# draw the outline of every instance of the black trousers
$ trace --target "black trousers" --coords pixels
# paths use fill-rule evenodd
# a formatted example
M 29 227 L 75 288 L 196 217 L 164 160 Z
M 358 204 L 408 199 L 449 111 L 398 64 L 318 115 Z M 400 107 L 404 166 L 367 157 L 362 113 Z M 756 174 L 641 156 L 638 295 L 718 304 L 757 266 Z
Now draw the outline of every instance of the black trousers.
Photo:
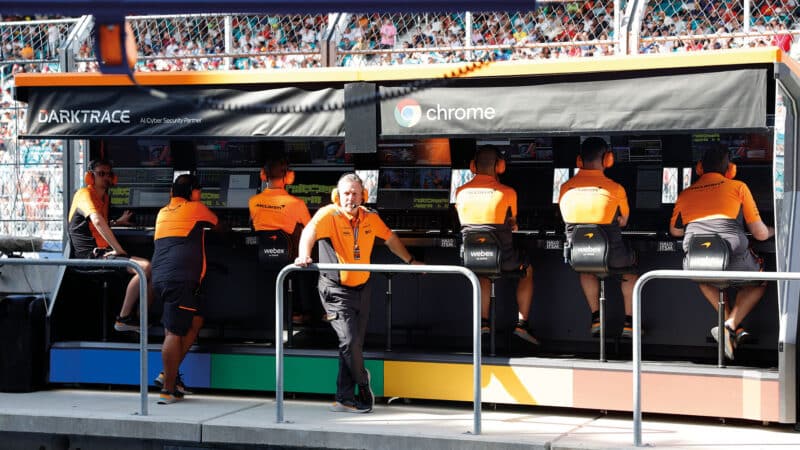
M 363 348 L 369 316 L 370 302 L 370 288 L 365 285 L 359 288 L 353 288 L 341 285 L 323 276 L 319 276 L 318 288 L 322 302 L 328 320 L 339 338 L 339 367 L 337 379 L 336 401 L 354 401 L 355 393 L 355 386 L 359 384 L 366 384 L 368 380 L 364 365 Z

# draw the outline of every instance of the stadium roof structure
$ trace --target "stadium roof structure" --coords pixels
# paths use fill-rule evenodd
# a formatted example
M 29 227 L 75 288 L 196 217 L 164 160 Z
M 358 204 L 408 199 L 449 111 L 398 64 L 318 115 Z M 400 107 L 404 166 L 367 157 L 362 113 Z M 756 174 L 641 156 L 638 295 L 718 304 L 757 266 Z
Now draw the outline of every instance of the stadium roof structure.
M 399 1 L 371 0 L 236 0 L 221 2 L 216 0 L 19 0 L 5 0 L 0 5 L 0 14 L 55 14 L 73 16 L 90 15 L 116 16 L 158 14 L 235 13 L 300 14 L 324 14 L 332 12 L 444 12 L 467 11 L 529 11 L 535 9 L 536 2 L 531 0 L 405 0 Z

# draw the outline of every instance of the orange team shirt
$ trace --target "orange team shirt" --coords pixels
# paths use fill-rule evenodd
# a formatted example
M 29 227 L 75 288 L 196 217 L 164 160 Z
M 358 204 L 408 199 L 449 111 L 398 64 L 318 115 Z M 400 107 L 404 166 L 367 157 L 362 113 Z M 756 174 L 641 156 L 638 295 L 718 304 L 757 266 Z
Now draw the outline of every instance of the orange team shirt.
M 218 218 L 209 208 L 199 201 L 188 201 L 181 197 L 172 197 L 169 204 L 159 210 L 156 221 L 154 240 L 154 252 L 152 260 L 153 276 L 153 282 L 176 281 L 199 281 L 203 279 L 206 271 L 206 261 L 204 243 L 204 231 L 203 226 L 207 224 L 213 226 L 217 224 Z
M 392 236 L 393 232 L 382 220 L 376 212 L 362 206 L 358 208 L 357 214 L 352 222 L 346 215 L 338 210 L 336 206 L 331 204 L 319 209 L 312 218 L 310 222 L 315 228 L 316 234 L 315 238 L 320 241 L 320 262 L 327 263 L 360 264 L 369 264 L 376 237 L 386 241 Z M 369 278 L 370 272 L 341 271 L 338 275 L 338 282 L 342 285 L 352 287 L 363 285 Z M 355 255 L 356 241 L 358 245 L 360 258 L 356 259 Z M 333 275 L 329 272 L 324 274 L 329 277 Z
M 276 230 L 280 229 L 290 235 L 293 234 L 298 224 L 302 226 L 307 225 L 311 217 L 304 201 L 290 194 L 283 188 L 277 189 L 266 189 L 249 199 L 249 210 L 255 231 Z
M 110 247 L 108 243 L 100 234 L 92 223 L 90 217 L 91 213 L 97 213 L 107 219 L 109 211 L 109 200 L 108 195 L 100 195 L 96 189 L 92 186 L 88 186 L 78 190 L 75 195 L 70 209 L 68 218 L 70 233 L 76 232 L 85 233 L 86 228 L 94 238 L 97 248 L 105 248 Z
M 501 225 L 506 224 L 509 218 L 515 218 L 517 214 L 517 195 L 514 189 L 499 182 L 491 175 L 477 174 L 472 180 L 457 189 L 455 206 L 462 225 L 474 224 L 479 225 L 488 224 Z
M 670 223 L 673 227 L 682 228 L 691 222 L 715 219 L 727 219 L 736 220 L 743 214 L 745 223 L 749 224 L 761 220 L 760 215 L 752 195 L 746 184 L 740 181 L 729 179 L 718 173 L 712 172 L 703 175 L 693 184 L 680 194 L 674 208 Z
M 618 215 L 626 218 L 629 214 L 629 207 L 625 190 L 622 186 L 605 176 L 602 170 L 581 169 L 577 174 L 561 186 L 559 200 L 559 206 L 564 222 L 568 224 L 596 224 L 605 225 L 614 224 Z

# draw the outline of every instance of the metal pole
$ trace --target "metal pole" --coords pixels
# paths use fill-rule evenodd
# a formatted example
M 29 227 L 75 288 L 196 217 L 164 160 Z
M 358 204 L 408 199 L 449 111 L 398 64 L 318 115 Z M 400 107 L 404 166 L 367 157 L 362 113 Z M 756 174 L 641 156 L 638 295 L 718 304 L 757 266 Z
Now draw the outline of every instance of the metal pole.
M 599 281 L 599 309 L 600 331 L 600 349 L 599 362 L 607 362 L 606 353 L 606 345 L 605 338 L 606 340 L 605 325 L 605 305 L 606 301 L 605 296 L 605 292 L 604 279 L 601 278 Z
M 276 309 L 276 320 L 275 324 L 276 336 L 276 423 L 284 423 L 284 353 L 282 336 L 283 332 L 283 281 L 288 274 L 294 271 L 316 271 L 325 270 L 402 273 L 427 273 L 460 274 L 466 277 L 472 285 L 473 303 L 473 414 L 473 434 L 481 435 L 481 352 L 480 329 L 480 284 L 476 275 L 471 271 L 461 266 L 378 264 L 324 264 L 311 264 L 307 267 L 301 267 L 290 264 L 284 267 L 277 276 L 275 301 Z
M 632 347 L 633 393 L 633 442 L 636 447 L 642 446 L 641 425 L 642 418 L 641 401 L 641 294 L 644 284 L 653 279 L 677 279 L 692 280 L 696 279 L 711 280 L 761 280 L 765 281 L 784 280 L 800 281 L 800 272 L 758 272 L 736 271 L 695 271 L 673 270 L 656 270 L 644 273 L 636 282 L 633 291 L 633 338 Z M 779 327 L 784 327 L 787 317 L 781 313 L 779 317 Z
M 390 273 L 385 274 L 387 281 L 386 301 L 385 308 L 386 336 L 385 351 L 390 352 L 392 351 L 392 278 L 394 274 Z
M 145 330 L 140 335 L 140 415 L 148 416 L 147 397 L 147 327 L 148 302 L 147 293 L 147 279 L 143 270 L 139 265 L 129 259 L 111 260 L 69 259 L 38 259 L 8 258 L 1 261 L 0 265 L 19 265 L 23 266 L 30 265 L 80 267 L 86 267 L 132 269 L 144 282 L 139 282 L 140 306 L 140 330 Z
M 719 289 L 718 312 L 718 322 L 717 339 L 718 343 L 717 348 L 718 352 L 718 368 L 725 368 L 724 357 L 725 335 L 724 328 L 725 294 L 725 289 L 720 287 Z

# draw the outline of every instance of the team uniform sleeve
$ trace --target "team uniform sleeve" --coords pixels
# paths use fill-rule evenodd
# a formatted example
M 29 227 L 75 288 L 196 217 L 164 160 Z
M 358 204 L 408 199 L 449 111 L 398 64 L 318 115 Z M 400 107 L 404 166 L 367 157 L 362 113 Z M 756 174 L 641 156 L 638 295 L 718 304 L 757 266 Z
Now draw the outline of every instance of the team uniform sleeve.
M 742 201 L 744 218 L 747 224 L 753 223 L 761 220 L 760 214 L 758 210 L 751 192 L 746 184 L 741 183 L 740 190 L 740 196 Z
M 621 185 L 617 184 L 617 195 L 619 202 L 620 214 L 624 217 L 628 217 L 630 213 L 630 210 L 625 189 Z
M 218 222 L 218 219 L 215 213 L 214 213 L 205 205 L 201 203 L 198 203 L 198 222 L 204 222 L 209 224 L 212 226 L 216 226 Z
M 77 208 L 85 217 L 89 217 L 93 213 L 98 213 L 102 215 L 103 213 L 102 211 L 98 211 L 94 203 L 91 198 L 91 195 L 88 189 L 82 189 L 77 192 L 74 200 L 77 204 Z
M 374 219 L 375 233 L 376 237 L 381 238 L 379 239 L 388 240 L 392 236 L 393 232 L 377 214 L 374 214 Z

